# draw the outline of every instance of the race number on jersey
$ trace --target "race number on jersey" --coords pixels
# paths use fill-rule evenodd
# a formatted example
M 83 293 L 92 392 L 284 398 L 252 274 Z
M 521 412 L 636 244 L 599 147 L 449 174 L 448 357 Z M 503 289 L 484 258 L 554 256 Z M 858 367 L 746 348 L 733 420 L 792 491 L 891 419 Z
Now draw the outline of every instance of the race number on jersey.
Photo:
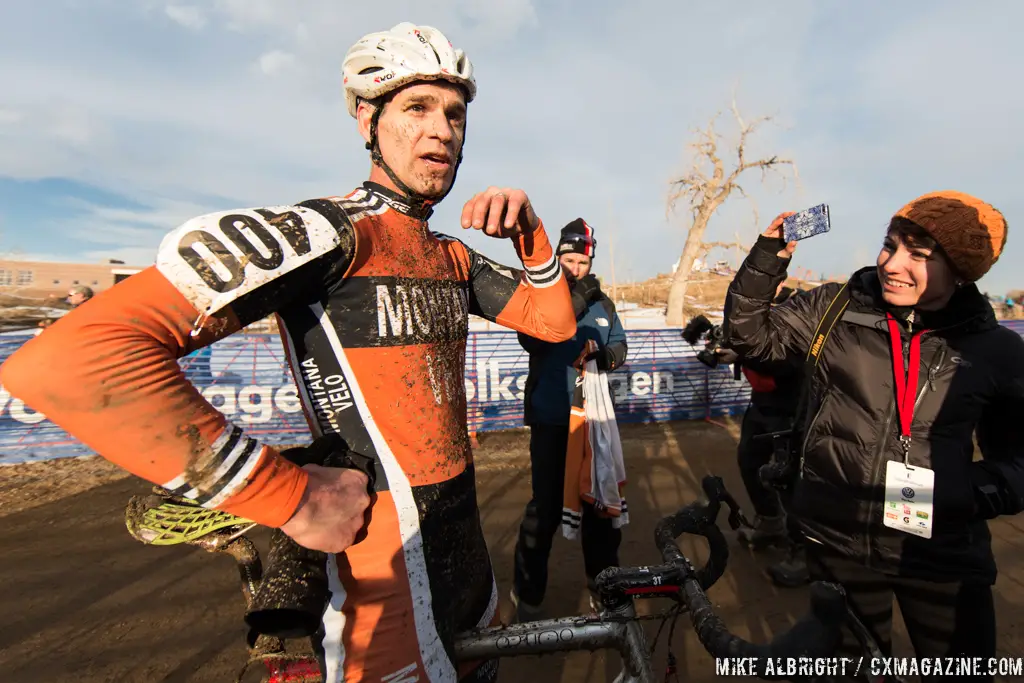
M 210 213 L 191 219 L 165 237 L 159 248 L 156 265 L 159 271 L 178 289 L 201 314 L 213 315 L 239 298 L 338 247 L 340 240 L 338 229 L 322 215 L 308 208 L 297 206 L 280 206 Z

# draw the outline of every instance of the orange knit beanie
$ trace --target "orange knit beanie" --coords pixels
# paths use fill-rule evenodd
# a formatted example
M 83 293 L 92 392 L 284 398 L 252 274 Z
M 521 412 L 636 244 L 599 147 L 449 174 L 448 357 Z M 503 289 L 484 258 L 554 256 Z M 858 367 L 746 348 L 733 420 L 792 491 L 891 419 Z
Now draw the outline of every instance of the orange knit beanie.
M 1007 236 L 1007 224 L 1002 214 L 991 205 L 973 196 L 954 191 L 940 191 L 923 195 L 901 208 L 895 215 L 911 221 L 926 231 L 941 247 L 960 276 L 971 283 L 978 280 L 995 264 L 1004 248 Z

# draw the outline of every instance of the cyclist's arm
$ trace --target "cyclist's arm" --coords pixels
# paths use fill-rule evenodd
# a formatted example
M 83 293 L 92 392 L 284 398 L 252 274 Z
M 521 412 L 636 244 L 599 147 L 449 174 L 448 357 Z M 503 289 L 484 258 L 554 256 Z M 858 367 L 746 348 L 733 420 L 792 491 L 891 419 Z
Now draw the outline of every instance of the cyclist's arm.
M 547 343 L 536 339 L 521 332 L 517 333 L 517 338 L 520 345 L 527 353 L 536 353 L 542 351 L 546 347 Z
M 308 479 L 305 472 L 229 423 L 185 377 L 176 359 L 230 334 L 325 285 L 351 249 L 351 235 L 321 215 L 305 208 L 289 207 L 283 219 L 270 220 L 253 211 L 226 212 L 193 218 L 168 236 L 161 245 L 156 264 L 122 282 L 69 313 L 13 354 L 0 369 L 3 387 L 102 456 L 149 481 L 192 497 L 207 507 L 222 509 L 273 527 L 286 523 L 300 502 Z M 211 315 L 197 337 L 190 336 L 200 312 Z M 232 236 L 245 246 L 227 248 Z M 243 249 L 250 252 L 247 265 L 242 266 Z
M 777 256 L 782 240 L 760 236 L 739 269 L 728 289 L 725 303 L 723 328 L 725 332 L 723 345 L 733 350 L 742 358 L 765 362 L 777 361 L 800 360 L 806 355 L 812 336 L 822 315 L 841 285 L 830 283 L 817 287 L 806 296 L 792 297 L 780 305 L 772 306 L 778 285 L 785 280 L 789 259 Z
M 488 320 L 546 342 L 562 342 L 576 334 L 576 321 L 570 294 L 563 273 L 541 223 L 532 234 L 515 236 L 512 241 L 525 270 L 514 269 L 498 264 L 465 246 L 469 262 L 470 312 Z

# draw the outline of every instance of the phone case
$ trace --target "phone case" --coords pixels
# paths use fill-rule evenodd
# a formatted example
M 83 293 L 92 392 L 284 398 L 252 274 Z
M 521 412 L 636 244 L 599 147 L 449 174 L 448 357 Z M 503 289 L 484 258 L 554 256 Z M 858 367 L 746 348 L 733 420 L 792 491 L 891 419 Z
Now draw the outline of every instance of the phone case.
M 801 211 L 783 220 L 783 236 L 786 242 L 797 241 L 830 231 L 830 223 L 829 208 L 827 204 L 822 204 L 817 206 Z

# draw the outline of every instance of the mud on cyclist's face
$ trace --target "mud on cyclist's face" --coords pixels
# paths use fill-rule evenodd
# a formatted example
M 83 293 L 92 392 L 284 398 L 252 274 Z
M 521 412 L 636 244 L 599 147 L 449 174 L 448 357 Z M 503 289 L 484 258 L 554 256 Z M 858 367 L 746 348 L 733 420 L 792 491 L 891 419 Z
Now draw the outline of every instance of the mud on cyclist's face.
M 889 230 L 877 259 L 877 272 L 885 301 L 894 306 L 911 306 L 923 309 L 938 309 L 945 305 L 956 289 L 956 276 L 944 254 L 927 238 L 910 237 L 897 230 Z
M 560 263 L 564 271 L 577 280 L 589 274 L 592 266 L 592 262 L 590 257 L 582 254 L 574 253 L 565 253 L 560 258 Z
M 416 192 L 426 196 L 435 196 L 444 193 L 453 181 L 455 166 L 464 141 L 467 112 L 464 91 L 458 86 L 444 82 L 431 83 L 414 83 L 396 92 L 385 105 L 378 122 L 378 144 L 384 160 L 403 182 Z

